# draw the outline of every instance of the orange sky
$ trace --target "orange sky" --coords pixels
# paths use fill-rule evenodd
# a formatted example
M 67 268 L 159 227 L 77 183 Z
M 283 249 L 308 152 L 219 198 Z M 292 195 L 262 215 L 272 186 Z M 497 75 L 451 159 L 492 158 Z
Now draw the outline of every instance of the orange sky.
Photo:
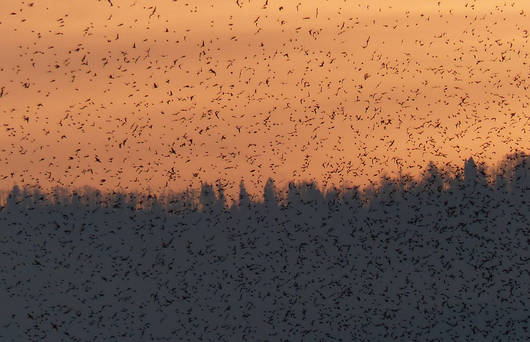
M 279 186 L 290 180 L 316 180 L 320 185 L 367 184 L 384 174 L 421 173 L 429 161 L 461 165 L 467 157 L 492 165 L 514 150 L 529 152 L 529 87 L 528 1 L 369 1 L 305 1 L 301 2 L 273 1 L 147 1 L 89 0 L 0 1 L 0 38 L 3 50 L 0 56 L 0 189 L 20 184 L 60 185 L 70 187 L 91 185 L 107 189 L 164 191 L 221 180 L 229 190 L 243 178 L 252 193 L 260 192 L 268 176 L 276 180 Z

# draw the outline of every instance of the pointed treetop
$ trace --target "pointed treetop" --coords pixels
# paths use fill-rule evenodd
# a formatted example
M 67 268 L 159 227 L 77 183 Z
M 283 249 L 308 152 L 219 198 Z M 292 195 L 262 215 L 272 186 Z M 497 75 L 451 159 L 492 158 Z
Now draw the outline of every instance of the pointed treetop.
M 245 181 L 241 180 L 240 185 L 239 204 L 240 207 L 249 207 L 250 205 L 250 199 L 245 187 L 244 182 Z
M 263 198 L 266 205 L 272 205 L 272 204 L 276 205 L 277 203 L 276 194 L 276 190 L 274 182 L 271 178 L 268 178 L 264 188 Z
M 477 167 L 472 157 L 471 157 L 465 162 L 464 171 L 464 181 L 468 182 L 472 181 L 476 181 L 478 176 L 477 171 Z

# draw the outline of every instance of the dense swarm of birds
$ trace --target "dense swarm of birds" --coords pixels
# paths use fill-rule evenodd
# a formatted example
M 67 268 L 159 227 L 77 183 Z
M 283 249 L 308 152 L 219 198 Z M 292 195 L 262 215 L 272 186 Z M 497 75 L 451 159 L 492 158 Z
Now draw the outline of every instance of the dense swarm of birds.
M 486 178 L 483 167 L 469 158 L 460 174 L 450 176 L 431 164 L 419 182 L 406 177 L 383 180 L 380 186 L 361 192 L 357 187 L 322 191 L 313 183 L 290 183 L 285 198 L 279 198 L 273 179 L 266 182 L 261 201 L 251 200 L 242 181 L 238 203 L 227 205 L 222 186 L 204 184 L 199 192 L 190 191 L 160 197 L 135 193 L 105 193 L 92 189 L 73 192 L 59 187 L 52 195 L 14 186 L 0 210 L 0 340 L 5 341 L 293 341 L 453 341 L 528 341 L 529 332 L 529 290 L 530 157 L 521 152 L 508 157 L 494 179 Z
M 77 0 L 1 1 L 0 6 L 0 35 L 4 46 L 0 61 L 0 186 L 15 184 L 0 207 L 0 341 L 265 341 L 496 340 L 527 341 L 529 336 L 529 256 L 528 69 L 528 2 L 441 1 L 409 10 L 386 2 L 239 0 L 228 2 Z M 362 189 L 345 185 L 351 180 L 373 179 L 392 170 L 402 175 Z M 495 162 L 506 153 L 511 153 L 494 180 L 486 177 L 481 162 Z M 440 169 L 472 155 L 456 175 Z M 241 180 L 238 200 L 228 205 L 227 195 Z M 190 184 L 190 189 L 181 193 L 147 191 L 172 189 Z M 273 179 L 289 183 L 282 198 Z M 263 199 L 252 198 L 255 188 L 263 189 Z M 422 179 L 405 176 L 412 172 L 424 173 Z M 300 179 L 318 179 L 323 188 Z M 58 185 L 51 194 L 43 187 Z
M 195 186 L 221 178 L 235 189 L 243 173 L 249 187 L 261 189 L 268 176 L 282 180 L 325 179 L 339 187 L 347 174 L 375 178 L 384 170 L 418 170 L 432 160 L 441 163 L 462 161 L 470 155 L 481 161 L 495 162 L 506 153 L 528 148 L 527 136 L 528 118 L 528 3 L 524 1 L 481 2 L 445 0 L 418 7 L 416 2 L 312 1 L 202 1 L 195 3 L 180 1 L 85 1 L 63 2 L 45 0 L 37 1 L 1 1 L 0 31 L 7 44 L 0 67 L 1 155 L 0 181 L 4 184 L 35 183 L 74 187 L 82 183 L 110 188 L 146 186 L 165 188 L 193 182 Z

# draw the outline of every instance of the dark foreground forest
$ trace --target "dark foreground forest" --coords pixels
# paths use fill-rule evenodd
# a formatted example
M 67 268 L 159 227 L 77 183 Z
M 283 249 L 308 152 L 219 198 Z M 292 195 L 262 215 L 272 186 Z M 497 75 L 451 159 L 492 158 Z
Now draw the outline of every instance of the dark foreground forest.
M 486 179 L 482 170 L 470 159 L 459 174 L 446 174 L 431 165 L 421 180 L 384 179 L 380 186 L 362 191 L 355 188 L 321 192 L 313 183 L 290 184 L 285 200 L 279 201 L 273 182 L 268 180 L 261 201 L 251 201 L 242 184 L 239 203 L 227 206 L 221 189 L 205 184 L 197 197 L 190 192 L 160 198 L 118 193 L 107 196 L 95 190 L 79 193 L 59 189 L 46 197 L 38 191 L 14 187 L 0 211 L 0 341 L 418 341 L 529 341 L 530 301 L 529 297 L 530 159 L 521 153 L 508 156 L 494 179 Z

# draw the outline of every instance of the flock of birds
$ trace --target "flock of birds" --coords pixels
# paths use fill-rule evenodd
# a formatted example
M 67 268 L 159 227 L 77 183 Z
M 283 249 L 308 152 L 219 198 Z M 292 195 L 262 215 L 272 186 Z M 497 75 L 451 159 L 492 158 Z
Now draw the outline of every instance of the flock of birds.
M 453 178 L 432 165 L 421 182 L 404 187 L 401 180 L 390 180 L 373 191 L 361 192 L 357 188 L 325 191 L 310 183 L 290 184 L 286 201 L 280 204 L 273 180 L 266 181 L 263 203 L 252 201 L 241 183 L 239 204 L 228 207 L 222 192 L 205 185 L 199 194 L 175 194 L 164 199 L 120 193 L 104 195 L 95 190 L 83 194 L 57 190 L 52 198 L 28 189 L 13 188 L 5 207 L 0 207 L 0 275 L 0 340 L 89 341 L 99 340 L 142 341 L 250 341 L 291 340 L 367 341 L 393 340 L 408 341 L 497 340 L 526 341 L 528 337 L 528 265 L 530 158 L 521 153 L 508 160 L 494 183 L 489 184 L 471 158 L 465 165 L 463 177 Z
M 268 176 L 280 181 L 315 179 L 324 185 L 374 181 L 385 172 L 419 173 L 431 160 L 441 164 L 458 164 L 470 155 L 483 162 L 494 163 L 506 153 L 529 148 L 526 140 L 528 89 L 526 68 L 528 57 L 527 9 L 523 3 L 500 3 L 483 9 L 477 2 L 457 3 L 439 2 L 424 10 L 394 8 L 385 2 L 317 5 L 313 3 L 254 2 L 241 0 L 230 4 L 193 4 L 177 2 L 147 5 L 137 1 L 84 3 L 72 6 L 51 2 L 24 2 L 1 6 L 7 14 L 0 22 L 2 34 L 13 39 L 0 67 L 2 122 L 2 184 L 33 183 L 74 187 L 86 184 L 110 188 L 177 188 L 220 180 L 234 190 L 242 176 L 253 189 L 259 191 Z
M 0 188 L 17 184 L 0 203 L 0 340 L 78 341 L 316 340 L 345 341 L 356 340 L 528 340 L 528 215 L 528 53 L 528 4 L 521 2 L 438 1 L 420 8 L 405 1 L 395 5 L 383 0 L 306 2 L 236 0 L 229 3 L 209 1 L 85 1 L 0 1 L 0 36 L 7 47 L 0 58 Z M 508 153 L 495 180 L 486 178 L 484 165 L 499 162 Z M 164 191 L 186 189 L 185 193 L 159 201 Z M 98 188 L 83 195 L 70 192 L 86 185 Z M 277 201 L 282 184 L 286 190 L 285 200 Z M 312 183 L 295 182 L 314 178 L 322 190 Z M 107 198 L 100 191 L 113 191 Z

